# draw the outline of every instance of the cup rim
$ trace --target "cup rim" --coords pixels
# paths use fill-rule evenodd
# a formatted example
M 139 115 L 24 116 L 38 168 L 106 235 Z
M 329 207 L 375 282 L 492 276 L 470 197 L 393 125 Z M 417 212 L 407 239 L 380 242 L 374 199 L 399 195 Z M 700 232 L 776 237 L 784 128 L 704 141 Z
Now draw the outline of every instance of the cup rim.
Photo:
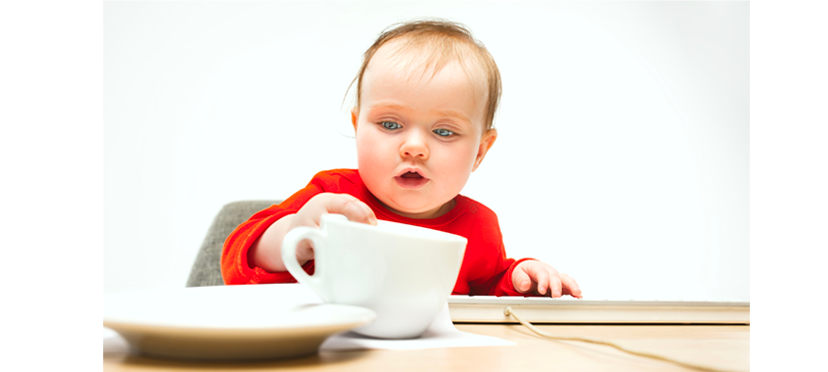
M 380 220 L 377 224 L 387 224 L 404 226 L 406 228 L 424 229 L 429 230 L 429 234 L 438 236 L 439 237 L 416 235 L 396 231 L 394 232 L 381 230 L 377 232 L 387 234 L 400 234 L 412 238 L 434 241 L 447 241 L 467 244 L 468 239 L 459 235 L 446 232 L 425 227 L 396 222 L 392 221 Z M 338 214 L 332 214 L 326 213 L 321 216 L 321 220 L 326 224 L 334 224 L 345 225 L 351 228 L 365 230 L 375 229 L 379 226 L 376 226 L 350 221 L 344 215 Z

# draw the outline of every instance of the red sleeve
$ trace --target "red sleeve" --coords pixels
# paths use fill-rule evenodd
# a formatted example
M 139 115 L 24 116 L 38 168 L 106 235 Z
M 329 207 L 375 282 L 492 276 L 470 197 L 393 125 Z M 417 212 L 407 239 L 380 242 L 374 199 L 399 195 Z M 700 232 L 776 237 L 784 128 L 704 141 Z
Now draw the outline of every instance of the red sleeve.
M 287 215 L 294 214 L 312 197 L 325 191 L 322 186 L 316 181 L 316 177 L 305 188 L 299 191 L 283 202 L 256 213 L 245 222 L 238 226 L 228 237 L 225 241 L 221 258 L 221 272 L 225 284 L 290 283 L 297 282 L 288 272 L 269 272 L 259 267 L 251 267 L 248 261 L 249 248 L 274 222 Z M 313 274 L 314 268 L 314 261 L 310 260 L 303 267 L 308 274 Z
M 523 258 L 519 260 L 507 258 L 497 216 L 492 210 L 473 200 L 466 219 L 456 221 L 458 224 L 467 225 L 469 242 L 467 246 L 464 261 L 465 270 L 461 267 L 461 277 L 469 278 L 469 295 L 520 296 L 533 296 L 530 294 L 522 294 L 516 291 L 512 282 L 512 274 L 517 265 L 526 260 L 535 260 L 531 258 Z

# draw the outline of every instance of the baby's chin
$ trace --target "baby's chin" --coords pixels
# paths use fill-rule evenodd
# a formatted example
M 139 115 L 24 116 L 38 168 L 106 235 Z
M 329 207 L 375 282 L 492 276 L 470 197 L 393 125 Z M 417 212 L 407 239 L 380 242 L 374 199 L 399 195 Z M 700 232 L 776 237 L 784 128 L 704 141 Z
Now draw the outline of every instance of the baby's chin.
M 444 214 L 450 209 L 448 203 L 452 203 L 452 199 L 445 203 L 437 204 L 433 204 L 417 203 L 417 201 L 410 201 L 406 200 L 396 201 L 383 201 L 382 199 L 378 198 L 384 206 L 394 213 L 408 218 L 421 219 L 427 219 L 436 218 Z

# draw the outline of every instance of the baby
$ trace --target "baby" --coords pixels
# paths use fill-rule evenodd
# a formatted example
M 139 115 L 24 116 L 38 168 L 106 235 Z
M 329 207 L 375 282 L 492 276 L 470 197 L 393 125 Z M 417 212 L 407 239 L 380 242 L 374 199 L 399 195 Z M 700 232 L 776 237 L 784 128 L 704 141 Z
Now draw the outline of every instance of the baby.
M 449 22 L 419 21 L 402 24 L 383 33 L 367 51 L 356 79 L 357 91 L 356 104 L 350 112 L 355 133 L 359 169 L 338 169 L 319 172 L 306 187 L 282 202 L 257 213 L 237 228 L 226 240 L 221 260 L 222 275 L 226 284 L 294 282 L 281 259 L 281 242 L 288 231 L 299 226 L 319 227 L 321 214 L 341 213 L 351 221 L 373 224 L 379 219 L 416 225 L 463 236 L 469 240 L 453 294 L 510 296 L 535 295 L 558 297 L 565 295 L 581 298 L 582 294 L 576 280 L 535 259 L 507 260 L 496 214 L 483 205 L 459 194 L 473 171 L 478 167 L 498 136 L 492 122 L 501 91 L 499 71 L 491 55 L 463 26 Z M 306 240 L 297 249 L 297 260 L 310 275 L 314 272 L 313 247 Z

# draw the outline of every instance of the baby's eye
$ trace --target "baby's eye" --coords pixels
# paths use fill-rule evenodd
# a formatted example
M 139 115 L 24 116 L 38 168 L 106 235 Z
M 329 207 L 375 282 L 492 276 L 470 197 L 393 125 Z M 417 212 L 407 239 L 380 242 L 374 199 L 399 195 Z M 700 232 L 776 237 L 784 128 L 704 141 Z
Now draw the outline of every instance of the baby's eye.
M 435 129 L 433 132 L 436 134 L 440 136 L 446 137 L 450 136 L 454 134 L 454 132 L 450 130 L 442 128 L 438 128 L 440 129 Z
M 393 130 L 401 128 L 401 125 L 395 122 L 388 121 L 384 121 L 380 123 L 383 127 L 384 128 L 389 130 Z

